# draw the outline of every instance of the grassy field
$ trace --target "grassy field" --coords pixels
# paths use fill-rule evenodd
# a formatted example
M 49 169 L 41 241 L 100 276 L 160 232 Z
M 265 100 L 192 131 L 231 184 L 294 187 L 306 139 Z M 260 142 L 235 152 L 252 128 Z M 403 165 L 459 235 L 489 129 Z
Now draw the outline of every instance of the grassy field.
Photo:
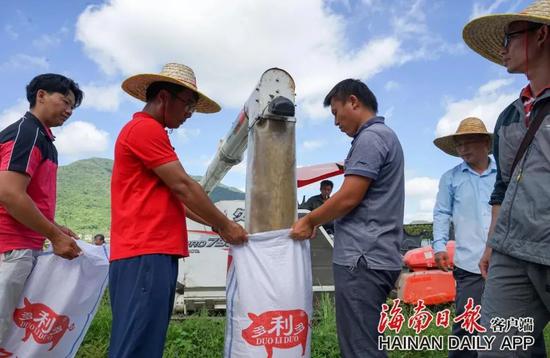
M 165 348 L 164 357 L 188 357 L 199 358 L 222 357 L 223 351 L 225 322 L 222 316 L 209 316 L 208 312 L 201 312 L 183 320 L 173 320 L 169 326 Z M 312 340 L 312 357 L 321 358 L 335 358 L 339 356 L 335 325 L 334 303 L 331 297 L 327 295 L 322 297 L 315 305 Z M 98 358 L 107 356 L 111 319 L 111 315 L 107 295 L 103 301 L 79 351 L 76 357 L 87 358 Z M 391 358 L 447 357 L 447 352 L 425 351 L 396 351 L 387 353 Z M 421 335 L 434 336 L 446 335 L 450 333 L 450 328 L 435 327 L 434 321 Z M 414 335 L 413 331 L 407 328 L 405 323 L 400 335 Z M 550 326 L 546 326 L 545 335 L 548 348 L 550 345 Z M 412 307 L 405 306 L 403 312 L 406 318 L 410 316 Z M 441 310 L 444 307 L 438 307 L 434 312 Z

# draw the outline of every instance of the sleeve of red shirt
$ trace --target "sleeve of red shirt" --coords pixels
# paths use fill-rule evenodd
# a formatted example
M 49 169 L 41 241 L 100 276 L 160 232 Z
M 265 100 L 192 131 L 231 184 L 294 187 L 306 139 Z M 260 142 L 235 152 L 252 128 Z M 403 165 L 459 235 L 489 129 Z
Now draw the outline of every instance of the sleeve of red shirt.
M 153 121 L 141 121 L 133 127 L 127 138 L 127 143 L 130 149 L 144 164 L 147 168 L 152 169 L 166 163 L 179 160 L 169 140 L 167 133 L 161 125 Z
M 19 172 L 32 177 L 35 171 L 42 161 L 43 156 L 36 141 L 40 140 L 38 128 L 28 126 L 22 121 L 13 134 L 13 137 L 0 144 L 0 170 L 5 170 Z

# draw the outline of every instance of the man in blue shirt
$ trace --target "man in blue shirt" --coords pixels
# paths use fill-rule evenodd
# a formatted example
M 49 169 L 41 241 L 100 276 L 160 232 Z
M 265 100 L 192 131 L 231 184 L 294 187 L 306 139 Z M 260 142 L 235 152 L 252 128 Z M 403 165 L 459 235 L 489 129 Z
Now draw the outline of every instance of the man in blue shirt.
M 433 142 L 436 146 L 449 155 L 461 157 L 464 161 L 445 173 L 440 180 L 438 193 L 433 215 L 433 245 L 436 263 L 440 269 L 447 271 L 450 266 L 450 259 L 446 250 L 446 244 L 448 240 L 451 222 L 453 223 L 456 243 L 455 250 L 453 275 L 456 282 L 456 316 L 464 312 L 468 298 L 472 298 L 475 305 L 480 304 L 485 281 L 480 273 L 478 263 L 484 251 L 491 218 L 491 209 L 489 202 L 496 176 L 496 166 L 494 161 L 489 157 L 492 137 L 481 120 L 473 117 L 464 119 L 460 124 L 455 134 L 438 138 Z M 460 351 L 449 351 L 449 357 L 477 357 L 476 351 Z M 470 334 L 455 323 L 451 334 L 458 336 Z
M 344 181 L 339 191 L 328 199 L 324 204 L 299 220 L 293 225 L 291 236 L 297 239 L 307 239 L 311 237 L 315 227 L 336 219 L 333 258 L 333 268 L 335 287 L 337 334 L 342 358 L 387 357 L 386 353 L 378 348 L 378 325 L 381 308 L 399 275 L 402 265 L 400 250 L 403 232 L 404 188 L 404 162 L 402 148 L 396 135 L 384 122 L 384 118 L 376 115 L 378 106 L 375 96 L 365 84 L 358 80 L 348 79 L 337 84 L 325 97 L 324 105 L 329 106 L 339 129 L 354 140 L 345 162 Z

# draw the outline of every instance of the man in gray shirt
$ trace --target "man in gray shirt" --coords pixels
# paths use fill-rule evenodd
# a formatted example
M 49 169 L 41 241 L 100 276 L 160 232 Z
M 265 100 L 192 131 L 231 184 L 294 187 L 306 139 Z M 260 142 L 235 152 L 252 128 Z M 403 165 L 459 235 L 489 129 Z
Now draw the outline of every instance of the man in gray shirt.
M 533 341 L 533 337 L 541 337 L 550 319 L 550 111 L 550 54 L 550 0 L 537 0 L 518 13 L 499 14 L 484 16 L 471 20 L 463 29 L 463 37 L 468 46 L 484 57 L 506 68 L 509 74 L 524 74 L 529 82 L 522 90 L 518 98 L 504 109 L 497 119 L 494 132 L 493 151 L 497 167 L 495 186 L 489 203 L 492 207 L 492 219 L 485 251 L 480 259 L 479 266 L 481 273 L 486 279 L 481 308 L 481 323 L 494 340 L 490 350 L 478 352 L 478 357 L 520 357 L 547 356 L 541 348 L 545 345 L 507 346 L 506 343 L 523 336 L 524 342 Z M 536 128 L 532 138 L 524 147 L 522 143 L 530 128 Z M 515 325 L 508 322 L 522 322 Z M 537 121 L 541 127 L 536 129 Z
M 375 96 L 365 84 L 358 80 L 347 79 L 337 84 L 324 99 L 324 106 L 330 106 L 335 122 L 341 131 L 353 138 L 351 148 L 345 161 L 345 178 L 340 190 L 317 209 L 300 219 L 293 225 L 291 236 L 296 239 L 307 239 L 312 237 L 316 226 L 335 219 L 335 243 L 333 255 L 333 265 L 335 289 L 337 330 L 342 357 L 386 357 L 386 352 L 378 350 L 378 325 L 381 307 L 398 278 L 402 266 L 399 248 L 402 238 L 404 199 L 404 162 L 402 148 L 396 135 L 384 122 L 384 118 L 376 116 L 378 106 Z

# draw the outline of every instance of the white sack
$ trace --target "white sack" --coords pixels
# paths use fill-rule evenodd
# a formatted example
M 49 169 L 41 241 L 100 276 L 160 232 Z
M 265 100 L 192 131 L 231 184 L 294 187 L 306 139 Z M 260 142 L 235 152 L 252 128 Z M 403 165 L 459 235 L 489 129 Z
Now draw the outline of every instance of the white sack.
M 310 357 L 311 325 L 313 311 L 312 306 L 312 280 L 309 241 L 294 241 L 289 236 L 289 230 L 280 230 L 251 235 L 247 244 L 231 247 L 227 280 L 227 318 L 224 354 L 226 358 L 273 358 Z
M 51 252 L 46 252 L 37 258 L 36 264 L 26 283 L 21 299 L 14 312 L 12 325 L 9 330 L 4 345 L 0 349 L 0 356 L 23 358 L 38 357 L 43 358 L 52 357 L 74 357 L 96 312 L 108 281 L 108 252 L 106 246 L 96 246 L 80 241 L 76 241 L 84 255 L 69 261 L 57 256 Z

